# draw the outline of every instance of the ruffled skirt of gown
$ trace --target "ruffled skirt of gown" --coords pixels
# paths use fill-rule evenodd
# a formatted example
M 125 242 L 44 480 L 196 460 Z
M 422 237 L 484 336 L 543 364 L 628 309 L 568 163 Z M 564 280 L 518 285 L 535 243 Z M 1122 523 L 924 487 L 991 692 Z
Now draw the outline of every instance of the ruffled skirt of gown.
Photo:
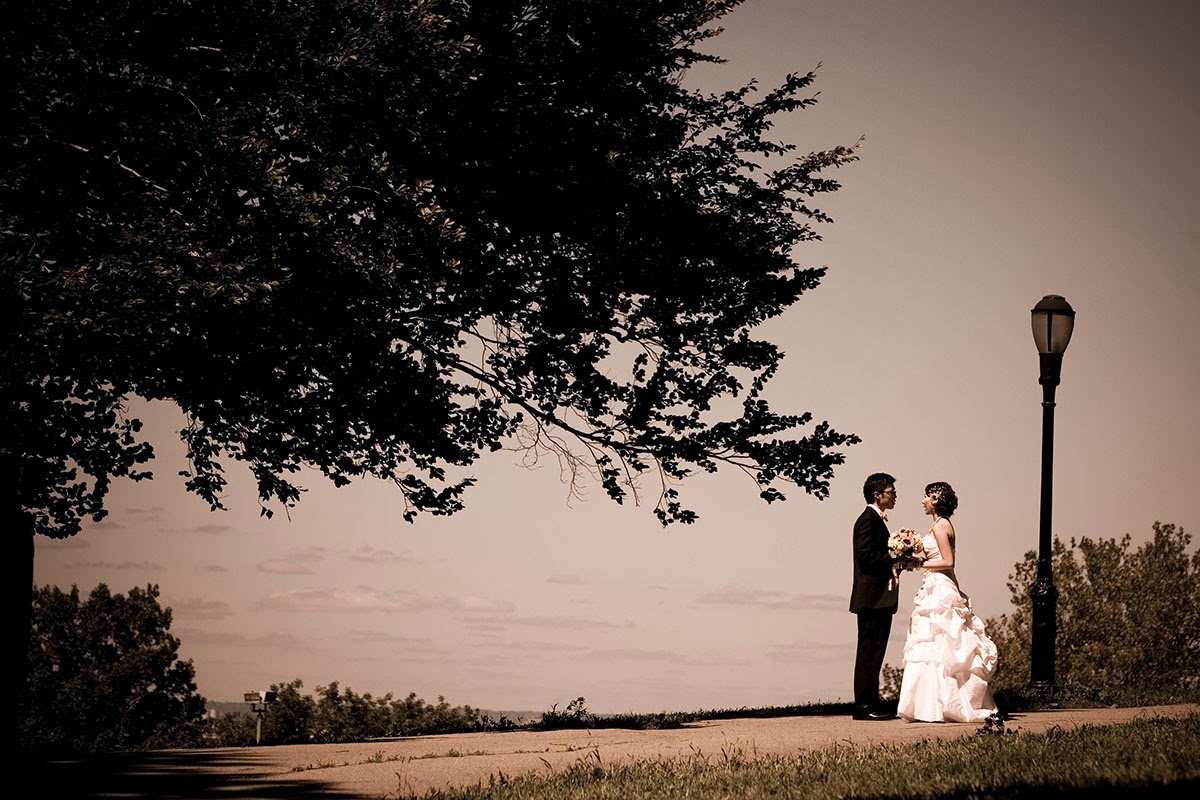
M 986 634 L 983 623 L 971 610 L 968 599 L 961 592 L 951 572 L 928 571 L 915 599 L 904 654 L 904 669 L 897 711 L 898 716 L 908 720 L 974 722 L 983 720 L 997 712 L 989 682 L 995 671 L 997 660 L 997 647 Z

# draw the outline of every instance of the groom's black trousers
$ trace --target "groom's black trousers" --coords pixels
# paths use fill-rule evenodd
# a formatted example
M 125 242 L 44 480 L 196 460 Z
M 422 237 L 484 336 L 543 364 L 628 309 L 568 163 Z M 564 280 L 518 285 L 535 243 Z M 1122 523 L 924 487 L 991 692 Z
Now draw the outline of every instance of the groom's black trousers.
M 895 609 L 863 609 L 856 613 L 858 621 L 858 641 L 853 681 L 854 699 L 855 704 L 861 706 L 875 706 L 879 701 L 879 684 L 881 671 Z

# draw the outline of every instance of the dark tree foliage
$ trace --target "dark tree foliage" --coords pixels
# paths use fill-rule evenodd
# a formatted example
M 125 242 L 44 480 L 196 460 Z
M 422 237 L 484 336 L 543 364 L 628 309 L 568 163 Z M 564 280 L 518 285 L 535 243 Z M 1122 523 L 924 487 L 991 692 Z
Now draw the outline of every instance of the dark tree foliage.
M 113 477 L 146 478 L 152 450 L 124 409 L 130 396 L 175 402 L 186 415 L 187 488 L 220 509 L 228 460 L 245 462 L 256 479 L 265 515 L 300 499 L 296 473 L 311 466 L 339 485 L 364 475 L 395 482 L 410 520 L 418 513 L 453 514 L 472 480 L 465 471 L 482 453 L 508 446 L 558 460 L 572 481 L 596 480 L 615 501 L 648 498 L 663 523 L 696 518 L 678 497 L 676 481 L 724 465 L 746 472 L 769 502 L 791 484 L 821 499 L 852 436 L 802 413 L 776 413 L 761 396 L 782 355 L 752 332 L 818 284 L 824 269 L 797 267 L 793 252 L 826 217 L 811 201 L 839 185 L 821 174 L 855 159 L 853 147 L 802 154 L 769 138 L 772 116 L 811 105 L 813 73 L 789 75 L 778 89 L 701 93 L 681 85 L 688 67 L 714 59 L 698 49 L 737 0 L 248 0 L 234 4 L 202 0 L 49 0 L 5 5 L 0 43 L 0 460 L 0 517 L 21 541 L 8 586 L 19 637 L 32 581 L 33 535 L 72 536 L 84 518 L 100 519 Z
M 1054 540 L 1052 550 L 1053 579 L 1058 592 L 1055 680 L 1063 690 L 1081 697 L 1102 697 L 1129 690 L 1175 688 L 1195 691 L 1200 684 L 1200 551 L 1189 552 L 1191 537 L 1174 525 L 1154 522 L 1152 539 L 1134 550 L 1129 534 L 1119 539 Z M 1037 575 L 1037 553 L 1028 551 L 1007 582 L 1015 610 L 985 623 L 1000 652 L 996 688 L 1021 690 L 1029 683 L 1032 608 L 1029 591 Z
M 376 699 L 369 694 L 357 695 L 348 688 L 343 692 L 336 681 L 317 689 L 318 697 L 312 735 L 316 741 L 355 741 L 390 733 L 390 695 Z
M 256 717 L 251 713 L 225 713 L 206 720 L 201 729 L 200 735 L 193 747 L 245 747 L 260 744 Z
M 97 752 L 132 749 L 151 749 L 192 743 L 205 710 L 205 699 L 196 693 L 193 664 L 178 659 L 179 640 L 170 635 L 171 611 L 158 605 L 159 587 L 133 588 L 127 595 L 113 594 L 101 583 L 82 602 L 76 586 L 68 594 L 53 586 L 34 590 L 29 705 L 21 727 L 22 749 Z
M 299 678 L 285 684 L 272 686 L 278 697 L 265 707 L 262 723 L 262 744 L 325 743 L 360 741 L 383 737 L 460 733 L 486 729 L 499 730 L 507 720 L 494 722 L 469 706 L 452 706 L 440 695 L 436 704 L 429 703 L 412 693 L 402 700 L 394 699 L 391 693 L 376 697 L 369 694 L 357 694 L 348 687 L 340 688 L 337 682 L 316 688 L 315 696 L 302 694 L 303 683 Z M 226 745 L 215 729 L 212 743 L 222 746 Z
M 271 685 L 271 690 L 277 693 L 276 700 L 265 707 L 262 723 L 262 733 L 263 741 L 269 744 L 304 743 L 312 741 L 311 734 L 316 713 L 316 702 L 311 696 L 302 694 L 303 682 L 298 678 L 285 685 Z

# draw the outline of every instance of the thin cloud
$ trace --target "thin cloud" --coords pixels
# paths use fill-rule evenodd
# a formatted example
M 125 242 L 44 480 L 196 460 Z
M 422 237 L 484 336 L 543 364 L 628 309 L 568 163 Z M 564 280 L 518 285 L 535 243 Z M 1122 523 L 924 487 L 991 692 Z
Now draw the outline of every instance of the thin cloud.
M 322 547 L 313 547 L 304 550 L 294 551 L 286 556 L 286 560 L 297 562 L 313 562 L 325 560 L 327 551 Z
M 205 524 L 203 525 L 196 526 L 191 529 L 195 533 L 216 534 L 223 533 L 233 529 L 231 525 L 211 524 Z
M 633 628 L 633 622 L 617 623 L 611 621 L 591 618 L 572 617 L 528 616 L 494 617 L 479 617 L 459 620 L 467 623 L 483 627 L 490 626 L 501 626 L 513 625 L 557 629 L 582 629 L 595 630 Z
M 498 601 L 476 596 L 468 595 L 454 598 L 444 597 L 440 600 L 442 607 L 457 611 L 476 612 L 496 612 L 511 611 L 514 607 L 512 603 L 507 601 Z
M 234 612 L 229 604 L 223 601 L 206 600 L 197 598 L 184 598 L 176 600 L 171 600 L 168 604 L 175 615 L 183 615 L 190 619 L 223 619 L 233 616 Z
M 558 574 L 547 577 L 547 583 L 565 585 L 587 585 L 591 582 L 582 576 L 575 574 Z
M 129 530 L 129 526 L 115 519 L 111 515 L 98 522 L 93 522 L 89 520 L 85 520 L 83 524 L 83 530 L 88 532 L 103 533 L 109 533 Z
M 507 675 L 507 667 L 492 654 L 479 654 L 465 655 L 451 651 L 430 649 L 426 650 L 409 650 L 404 652 L 391 654 L 387 657 L 385 663 L 392 664 L 414 664 L 432 666 L 442 671 L 452 667 L 479 668 L 485 672 L 499 676 Z
M 634 648 L 613 648 L 611 649 L 592 649 L 587 652 L 586 657 L 587 661 L 606 662 L 627 662 L 631 661 L 646 662 L 661 662 L 677 664 L 695 664 L 694 660 L 678 652 L 665 650 L 654 650 Z
M 261 608 L 282 611 L 323 611 L 338 612 L 355 611 L 416 612 L 434 610 L 444 610 L 473 613 L 478 612 L 504 612 L 512 609 L 511 603 L 477 596 L 453 596 L 428 597 L 406 590 L 387 592 L 364 588 L 347 590 L 304 590 L 273 593 L 257 605 Z
M 158 517 L 168 512 L 167 509 L 161 506 L 153 506 L 148 508 L 134 507 L 130 507 L 123 509 L 120 513 L 130 516 L 139 516 Z
M 257 568 L 261 571 L 276 574 L 313 574 L 312 570 L 304 564 L 325 561 L 327 551 L 321 547 L 315 547 L 302 550 L 294 551 L 281 558 L 268 560 L 260 563 Z
M 481 647 L 496 650 L 510 651 L 518 654 L 541 655 L 556 653 L 561 654 L 579 654 L 591 650 L 588 646 L 568 643 L 551 640 L 515 640 L 509 637 L 505 637 L 476 642 L 473 646 Z
M 418 646 L 427 652 L 432 648 L 433 640 L 427 637 L 409 637 L 382 630 L 372 629 L 353 629 L 349 631 L 350 641 L 357 644 L 386 644 L 412 646 Z
M 139 562 L 128 561 L 122 562 L 111 562 L 100 561 L 96 562 L 77 562 L 66 565 L 72 569 L 86 569 L 91 568 L 121 570 L 154 571 L 164 571 L 165 567 L 160 564 L 145 561 Z
M 272 574 L 285 574 L 302 575 L 313 574 L 313 570 L 305 565 L 290 560 L 280 559 L 261 562 L 257 567 L 259 571 Z
M 382 592 L 364 589 L 350 590 L 308 590 L 273 593 L 257 604 L 259 608 L 288 612 L 312 612 L 316 611 L 337 612 L 380 611 L 388 612 L 428 610 L 437 606 L 437 602 L 408 591 Z
M 843 661 L 848 665 L 852 662 L 855 645 L 853 641 L 848 640 L 843 642 L 811 641 L 802 641 L 773 648 L 765 656 L 773 662 L 810 664 Z
M 846 604 L 844 596 L 832 594 L 816 594 L 790 593 L 779 591 L 747 589 L 736 587 L 730 587 L 709 592 L 698 597 L 695 602 L 702 604 L 756 607 L 783 610 L 843 610 Z
M 190 647 L 200 645 L 226 645 L 268 650 L 301 651 L 311 651 L 315 649 L 312 642 L 304 638 L 284 633 L 272 633 L 261 635 L 248 635 L 226 630 L 213 631 L 201 628 L 185 628 L 180 629 L 176 634 L 180 640 Z
M 347 557 L 353 561 L 369 563 L 388 563 L 412 560 L 409 553 L 400 553 L 387 549 L 381 549 L 366 545 L 350 553 Z
M 92 547 L 91 541 L 86 537 L 77 535 L 62 539 L 53 539 L 46 537 L 42 537 L 37 543 L 38 548 L 48 548 L 49 551 L 85 549 Z

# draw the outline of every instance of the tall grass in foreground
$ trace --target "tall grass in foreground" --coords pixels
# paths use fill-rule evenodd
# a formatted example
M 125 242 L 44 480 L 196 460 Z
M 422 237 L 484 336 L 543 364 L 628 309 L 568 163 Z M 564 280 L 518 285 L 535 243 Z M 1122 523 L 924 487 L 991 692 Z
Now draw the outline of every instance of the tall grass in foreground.
M 673 761 L 647 760 L 624 764 L 602 764 L 596 755 L 582 757 L 572 769 L 550 776 L 496 777 L 487 785 L 424 794 L 425 800 L 564 800 L 646 798 L 710 800 L 729 798 L 969 798 L 1109 797 L 1119 791 L 1155 797 L 1192 798 L 1200 787 L 1200 714 L 1182 718 L 1142 720 L 1120 725 L 1085 726 L 1074 730 L 1053 730 L 1044 734 L 1016 733 L 985 725 L 975 737 L 873 747 L 837 746 L 791 756 L 758 756 L 737 751 Z

